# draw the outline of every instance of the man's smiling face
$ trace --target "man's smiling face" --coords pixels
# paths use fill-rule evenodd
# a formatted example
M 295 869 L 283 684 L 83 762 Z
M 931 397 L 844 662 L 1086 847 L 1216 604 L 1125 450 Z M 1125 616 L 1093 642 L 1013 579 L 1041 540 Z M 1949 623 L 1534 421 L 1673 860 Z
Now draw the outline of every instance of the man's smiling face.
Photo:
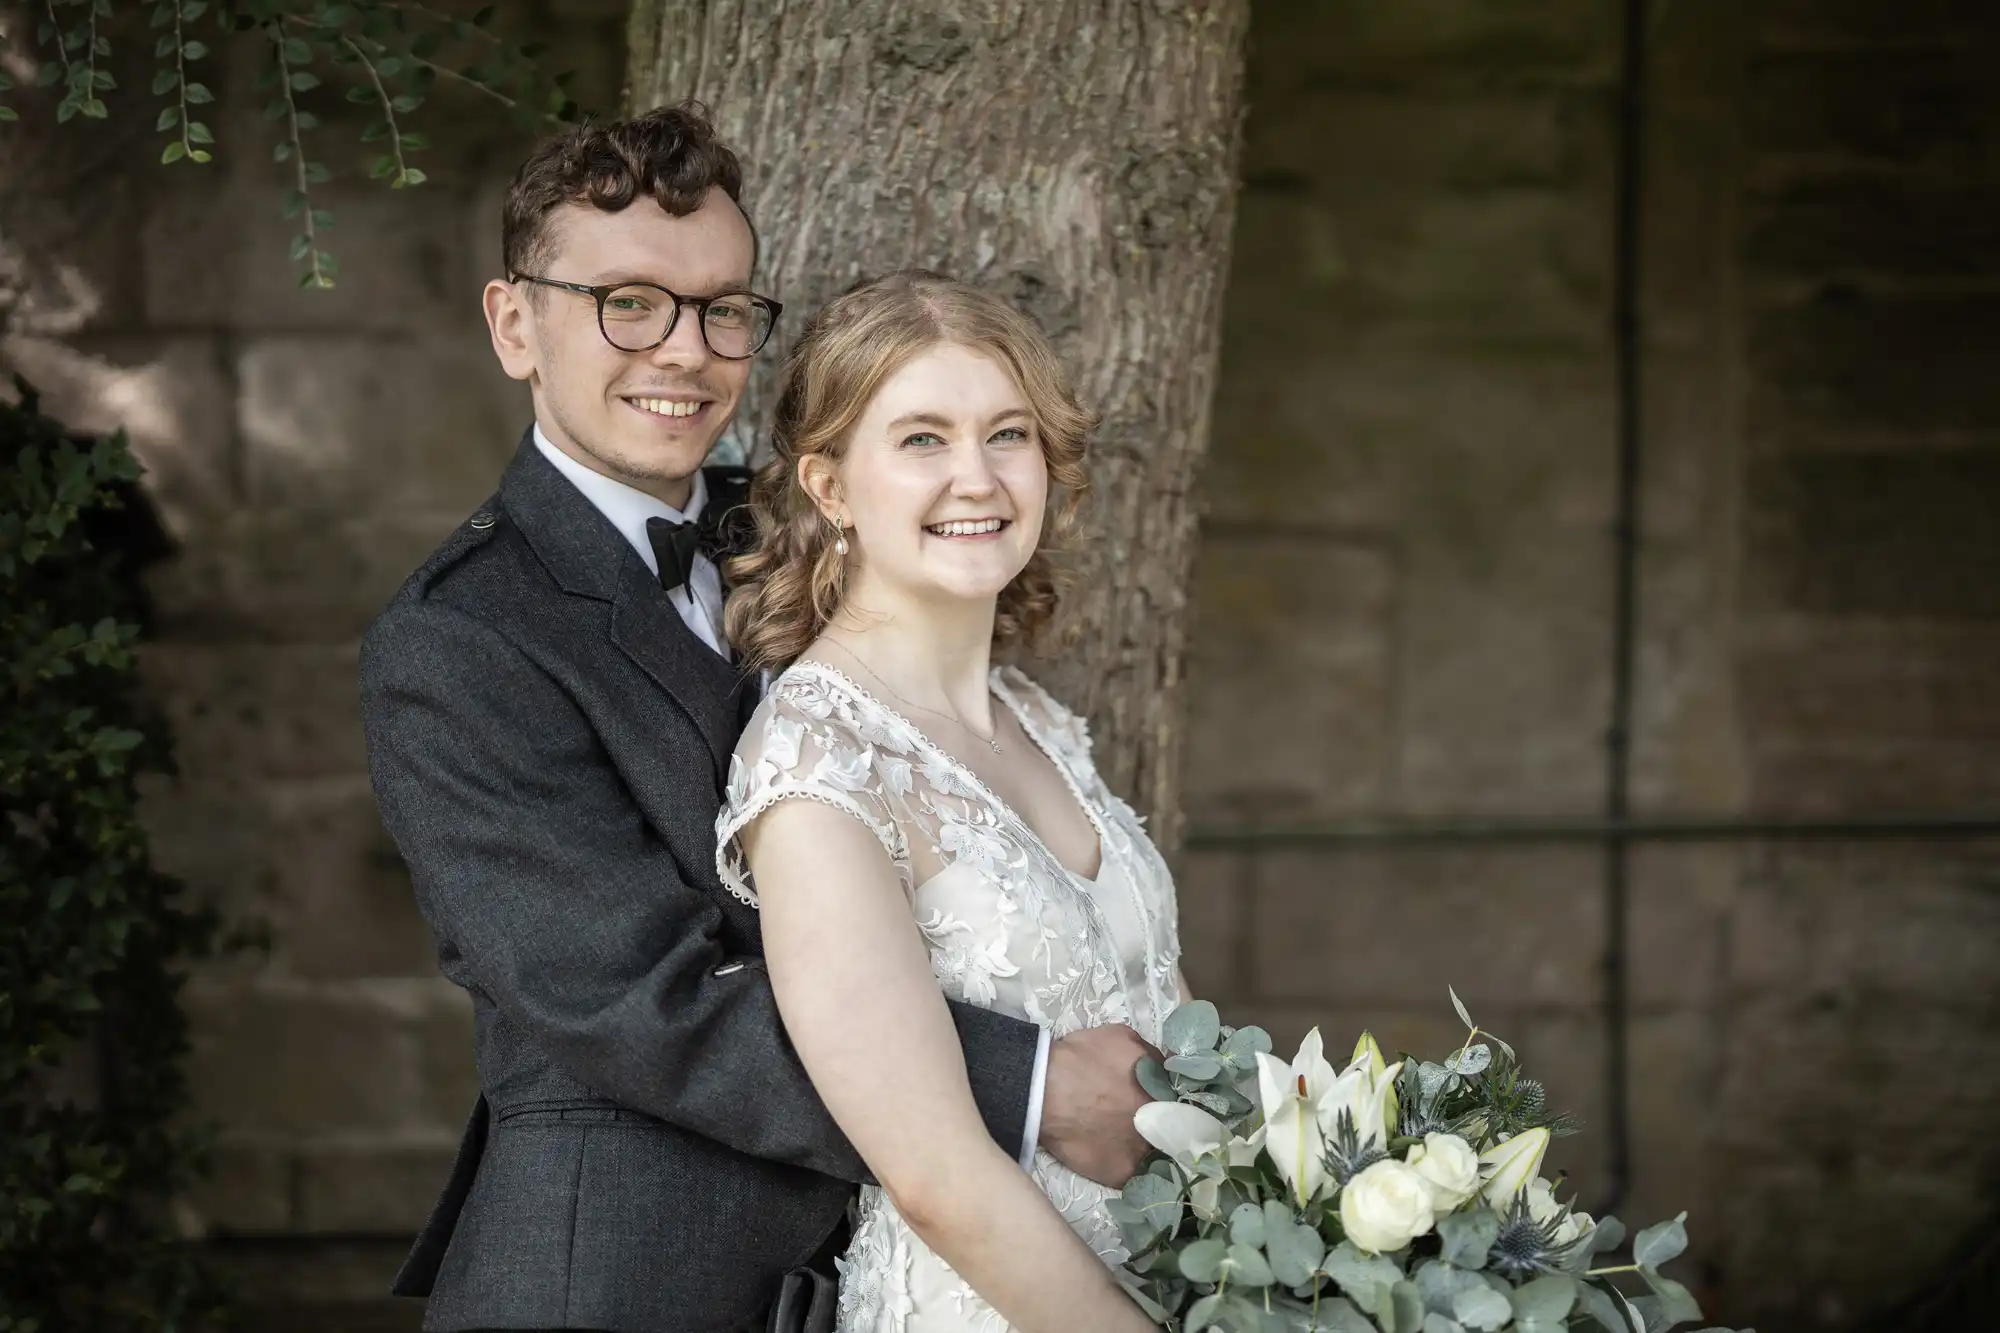
M 489 285 L 487 308 L 496 352 L 510 375 L 530 382 L 538 421 L 552 444 L 592 469 L 678 506 L 686 502 L 691 480 L 731 419 L 747 383 L 752 360 L 719 358 L 705 344 L 694 308 L 683 307 L 667 340 L 648 352 L 621 351 L 608 343 L 600 330 L 596 303 L 587 294 L 523 282 Z M 631 282 L 653 283 L 686 298 L 749 290 L 755 246 L 749 222 L 721 188 L 711 188 L 693 213 L 674 217 L 645 195 L 616 213 L 573 202 L 550 215 L 546 264 L 532 276 L 586 286 Z

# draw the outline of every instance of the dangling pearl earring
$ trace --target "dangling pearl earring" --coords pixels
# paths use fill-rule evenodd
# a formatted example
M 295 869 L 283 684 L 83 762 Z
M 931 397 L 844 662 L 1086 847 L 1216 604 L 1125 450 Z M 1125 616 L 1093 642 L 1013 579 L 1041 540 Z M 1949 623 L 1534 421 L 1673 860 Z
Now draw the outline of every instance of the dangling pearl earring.
M 835 549 L 837 554 L 844 555 L 848 553 L 848 545 L 843 535 L 836 540 Z
M 848 552 L 848 546 L 844 534 L 845 529 L 843 524 L 829 516 L 828 523 L 835 528 L 836 534 L 835 550 L 837 554 L 845 556 Z

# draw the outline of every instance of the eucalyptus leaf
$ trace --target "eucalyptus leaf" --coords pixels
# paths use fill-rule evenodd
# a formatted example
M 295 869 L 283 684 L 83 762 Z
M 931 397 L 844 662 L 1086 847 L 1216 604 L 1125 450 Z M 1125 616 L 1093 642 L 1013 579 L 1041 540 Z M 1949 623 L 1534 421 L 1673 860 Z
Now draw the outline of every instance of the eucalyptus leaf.
M 1135 1177 L 1126 1184 L 1120 1196 L 1123 1202 L 1163 1230 L 1173 1230 L 1181 1220 L 1183 1203 L 1179 1183 L 1149 1172 Z
M 1325 1258 L 1321 1267 L 1362 1309 L 1381 1317 L 1385 1295 L 1403 1276 L 1401 1269 L 1390 1259 L 1379 1255 L 1365 1255 L 1349 1241 L 1342 1241 Z
M 1240 1243 L 1233 1243 L 1228 1247 L 1227 1262 L 1231 1282 L 1260 1288 L 1273 1285 L 1276 1279 L 1269 1263 L 1260 1249 Z
M 1647 1333 L 1664 1333 L 1671 1325 L 1663 1304 L 1657 1296 L 1647 1295 L 1628 1299 L 1627 1303 L 1636 1314 Z
M 1604 1253 L 1617 1249 L 1623 1242 L 1627 1234 L 1625 1226 L 1616 1216 L 1607 1216 L 1597 1219 L 1592 1230 L 1587 1248 L 1592 1254 Z
M 1324 1245 L 1317 1231 L 1310 1226 L 1288 1220 L 1274 1228 L 1267 1218 L 1265 1248 L 1273 1270 L 1279 1281 L 1289 1286 L 1301 1286 L 1310 1282 L 1325 1254 Z
M 1489 1209 L 1475 1208 L 1437 1219 L 1436 1230 L 1442 1242 L 1443 1258 L 1454 1266 L 1469 1270 L 1484 1269 L 1491 1246 L 1500 1231 L 1500 1218 Z
M 1669 1325 L 1695 1322 L 1703 1317 L 1700 1305 L 1685 1286 L 1652 1270 L 1642 1270 L 1641 1276 L 1659 1299 Z
M 1607 1284 L 1596 1280 L 1580 1283 L 1577 1290 L 1577 1308 L 1599 1326 L 1603 1333 L 1644 1333 L 1643 1328 L 1635 1329 L 1623 1312 L 1620 1301 L 1614 1298 Z
M 1266 1239 L 1265 1210 L 1257 1204 L 1246 1203 L 1229 1214 L 1229 1238 L 1232 1244 L 1256 1247 L 1264 1246 Z
M 1570 1277 L 1558 1273 L 1540 1277 L 1509 1292 L 1509 1299 L 1517 1320 L 1560 1324 L 1577 1303 L 1578 1283 Z
M 1416 1267 L 1413 1272 L 1413 1279 L 1427 1311 L 1451 1314 L 1456 1295 L 1472 1286 L 1481 1285 L 1476 1277 L 1440 1260 L 1429 1260 Z
M 1256 1054 L 1271 1052 L 1273 1046 L 1269 1035 L 1261 1028 L 1250 1026 L 1232 1031 L 1222 1042 L 1218 1053 L 1222 1064 L 1234 1073 L 1249 1073 L 1256 1069 Z
M 1377 1327 L 1343 1296 L 1321 1297 L 1317 1312 L 1317 1326 L 1321 1333 L 1378 1333 Z
M 1684 1225 L 1687 1214 L 1684 1210 L 1674 1219 L 1651 1226 L 1639 1233 L 1633 1244 L 1633 1261 L 1643 1268 L 1655 1268 L 1679 1256 L 1686 1248 L 1688 1240 Z
M 1141 1057 L 1136 1067 L 1135 1074 L 1141 1086 L 1154 1100 L 1171 1102 L 1179 1100 L 1179 1093 L 1160 1061 L 1151 1056 Z
M 1221 1293 L 1200 1297 L 1187 1311 L 1183 1327 L 1186 1333 L 1198 1333 L 1211 1326 L 1211 1322 L 1221 1311 L 1226 1299 Z
M 1400 1281 L 1390 1290 L 1390 1333 L 1420 1333 L 1425 1312 L 1421 1298 L 1415 1285 L 1408 1281 Z
M 1457 1293 L 1453 1299 L 1452 1312 L 1455 1319 L 1467 1328 L 1486 1333 L 1503 1328 L 1513 1319 L 1513 1310 L 1508 1298 L 1492 1288 L 1475 1280 L 1473 1285 Z
M 1194 1241 L 1179 1253 L 1180 1272 L 1191 1281 L 1202 1283 L 1213 1283 L 1220 1277 L 1223 1264 L 1229 1253 L 1229 1246 L 1224 1239 L 1212 1237 Z
M 1422 1327 L 1422 1333 L 1463 1333 L 1463 1326 L 1442 1314 L 1434 1311 L 1426 1313 Z
M 1220 1019 L 1216 1007 L 1209 1001 L 1197 1000 L 1179 1006 L 1169 1015 L 1163 1027 L 1162 1038 L 1165 1048 L 1178 1055 L 1204 1054 L 1214 1051 L 1219 1038 Z
M 1448 992 L 1453 1006 L 1458 1016 L 1468 1029 L 1477 1029 L 1470 1017 L 1465 1006 L 1457 995 L 1454 988 L 1448 986 Z
M 1168 1072 L 1204 1082 L 1219 1076 L 1223 1067 L 1220 1061 L 1212 1055 L 1198 1054 L 1194 1055 L 1174 1055 L 1167 1058 L 1163 1066 Z
M 1481 1073 L 1492 1064 L 1492 1049 L 1483 1042 L 1473 1044 L 1453 1054 L 1447 1061 L 1445 1067 L 1449 1072 L 1467 1077 Z

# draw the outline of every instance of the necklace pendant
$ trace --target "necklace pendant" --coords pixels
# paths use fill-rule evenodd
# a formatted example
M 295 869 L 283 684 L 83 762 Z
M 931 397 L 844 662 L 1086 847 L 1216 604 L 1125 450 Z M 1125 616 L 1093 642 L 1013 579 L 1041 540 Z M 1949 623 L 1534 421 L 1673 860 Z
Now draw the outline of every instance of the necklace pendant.
M 1003 753 L 1001 745 L 996 738 L 988 741 L 989 746 L 996 755 Z

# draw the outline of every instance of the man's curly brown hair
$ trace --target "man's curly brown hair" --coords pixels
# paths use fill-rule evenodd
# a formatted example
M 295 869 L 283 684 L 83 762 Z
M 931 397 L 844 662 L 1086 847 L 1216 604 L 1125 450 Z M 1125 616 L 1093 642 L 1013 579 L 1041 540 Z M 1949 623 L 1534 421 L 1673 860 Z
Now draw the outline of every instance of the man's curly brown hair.
M 990 355 L 1012 374 L 1036 422 L 1052 490 L 1040 545 L 1025 567 L 998 596 L 994 648 L 1035 641 L 1059 608 L 1060 583 L 1051 553 L 1071 531 L 1089 484 L 1084 456 L 1098 418 L 1080 405 L 1049 342 L 1032 320 L 993 293 L 927 270 L 904 270 L 856 285 L 813 316 L 783 369 L 773 427 L 774 458 L 756 475 L 749 501 L 758 531 L 753 549 L 727 563 L 732 591 L 725 612 L 725 632 L 748 666 L 781 670 L 806 651 L 842 604 L 847 560 L 834 549 L 835 532 L 799 480 L 798 459 L 816 454 L 838 461 L 855 423 L 884 381 L 915 357 L 938 344 L 955 344 Z
M 719 187 L 740 206 L 742 171 L 737 155 L 720 139 L 702 103 L 689 101 L 621 121 L 579 124 L 544 142 L 517 170 L 502 208 L 502 252 L 507 275 L 548 276 L 542 271 L 560 246 L 555 215 L 565 204 L 578 203 L 618 213 L 640 198 L 650 198 L 669 214 L 680 218 L 696 211 L 711 189 Z

